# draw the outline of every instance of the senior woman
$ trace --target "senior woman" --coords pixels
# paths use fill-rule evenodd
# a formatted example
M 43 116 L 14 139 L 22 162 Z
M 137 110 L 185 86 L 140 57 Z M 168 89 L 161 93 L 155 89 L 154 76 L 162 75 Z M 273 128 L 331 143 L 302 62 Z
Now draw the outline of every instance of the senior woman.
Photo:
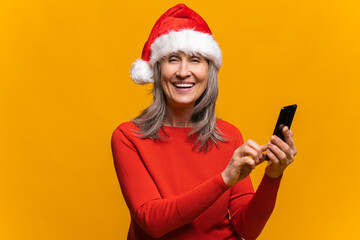
M 196 13 L 181 3 L 171 8 L 161 16 L 155 24 L 143 49 L 142 58 L 134 63 L 131 70 L 131 78 L 138 84 L 153 83 L 153 103 L 131 122 L 122 123 L 114 132 L 112 138 L 112 147 L 115 166 L 122 192 L 130 212 L 131 221 L 127 239 L 242 239 L 255 239 L 261 232 L 272 212 L 283 171 L 293 161 L 296 150 L 292 138 L 292 131 L 285 127 L 283 131 L 285 138 L 285 142 L 273 135 L 267 145 L 260 145 L 250 139 L 244 143 L 240 131 L 234 126 L 215 117 L 215 105 L 218 92 L 217 74 L 222 63 L 221 52 L 206 22 Z M 264 176 L 256 192 L 254 192 L 249 175 L 254 168 L 265 160 L 266 154 L 269 158 Z

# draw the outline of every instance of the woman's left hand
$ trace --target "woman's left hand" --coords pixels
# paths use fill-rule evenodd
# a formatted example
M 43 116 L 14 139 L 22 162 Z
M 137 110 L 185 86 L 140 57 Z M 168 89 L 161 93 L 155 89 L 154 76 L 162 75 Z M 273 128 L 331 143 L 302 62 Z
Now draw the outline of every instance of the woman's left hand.
M 286 168 L 290 164 L 294 161 L 294 157 L 297 153 L 297 150 L 294 144 L 293 138 L 293 131 L 286 126 L 282 129 L 285 140 L 285 142 L 278 137 L 274 135 L 271 137 L 271 141 L 268 144 L 268 149 L 265 151 L 269 159 L 270 159 L 267 166 L 265 170 L 266 175 L 272 178 L 277 178 L 281 176 Z

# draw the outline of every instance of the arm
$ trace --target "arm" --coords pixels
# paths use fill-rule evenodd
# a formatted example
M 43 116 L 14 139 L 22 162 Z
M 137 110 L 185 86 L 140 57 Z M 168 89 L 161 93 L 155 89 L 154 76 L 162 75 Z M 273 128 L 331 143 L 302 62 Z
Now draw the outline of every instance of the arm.
M 112 139 L 112 149 L 116 171 L 125 200 L 134 219 L 142 228 L 146 232 L 153 237 L 159 237 L 192 221 L 215 202 L 229 187 L 224 182 L 220 174 L 205 182 L 190 191 L 169 199 L 162 199 L 162 198 L 155 184 L 144 165 L 134 145 L 124 134 L 120 129 L 116 129 L 113 134 Z
M 238 234 L 246 239 L 256 239 L 261 232 L 272 212 L 274 207 L 279 186 L 282 175 L 287 166 L 292 163 L 297 152 L 292 138 L 293 134 L 286 126 L 283 130 L 285 138 L 285 142 L 275 136 L 271 136 L 271 141 L 266 145 L 260 146 L 252 140 L 246 142 L 236 150 L 228 166 L 223 172 L 224 180 L 227 185 L 233 185 L 229 207 L 234 228 Z M 266 155 L 262 153 L 265 150 L 270 159 L 266 168 L 264 176 L 255 194 L 253 194 L 252 186 L 248 175 L 256 165 L 263 162 Z
M 262 231 L 272 212 L 275 205 L 276 198 L 281 178 L 270 178 L 265 174 L 257 190 L 254 195 L 250 178 L 248 177 L 236 184 L 231 189 L 231 194 L 229 208 L 231 216 L 231 220 L 235 230 L 240 236 L 247 240 L 256 239 Z

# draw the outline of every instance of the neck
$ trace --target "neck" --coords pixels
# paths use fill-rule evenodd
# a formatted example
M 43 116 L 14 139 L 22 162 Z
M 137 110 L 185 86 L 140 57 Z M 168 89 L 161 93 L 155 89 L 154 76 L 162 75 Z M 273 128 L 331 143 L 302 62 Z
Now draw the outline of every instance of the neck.
M 175 109 L 168 106 L 167 107 L 167 117 L 165 122 L 165 126 L 166 125 L 174 127 L 191 127 L 192 123 L 191 122 L 191 116 L 192 108 L 187 107 L 181 108 L 177 108 Z

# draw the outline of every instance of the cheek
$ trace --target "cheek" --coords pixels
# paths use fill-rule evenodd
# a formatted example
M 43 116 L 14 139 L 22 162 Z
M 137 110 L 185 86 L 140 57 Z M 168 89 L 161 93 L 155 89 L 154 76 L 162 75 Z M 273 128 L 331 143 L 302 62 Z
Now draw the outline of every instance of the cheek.
M 165 68 L 165 70 L 161 72 L 161 86 L 164 92 L 168 91 L 169 85 L 171 81 L 171 74 L 169 74 L 169 70 L 168 72 Z
M 199 68 L 197 72 L 196 70 L 196 76 L 197 74 L 198 81 L 203 82 L 207 83 L 205 82 L 207 82 L 208 74 L 208 67 L 206 66 L 202 66 L 204 67 Z
M 207 74 L 203 74 L 202 79 L 201 83 L 200 81 L 201 86 L 200 89 L 202 95 L 203 93 L 208 86 L 208 80 L 209 82 L 208 78 L 208 74 L 206 73 Z
M 205 80 L 201 82 L 201 87 L 200 88 L 201 94 L 204 92 L 207 87 L 207 81 L 205 78 Z
M 161 74 L 161 80 L 162 84 L 168 82 L 169 81 L 169 77 L 166 71 L 162 71 Z
M 197 89 L 195 94 L 196 94 L 197 97 L 199 97 L 203 94 L 206 89 L 208 84 L 206 83 L 208 83 L 206 78 L 204 79 L 200 82 L 200 81 L 197 83 L 198 85 Z
M 208 74 L 206 71 L 205 73 L 203 72 L 199 74 L 198 75 L 198 81 L 200 85 L 201 83 L 202 87 L 206 88 L 208 81 Z
M 166 82 L 170 81 L 174 74 L 175 74 L 176 70 L 177 69 L 173 67 L 175 66 L 172 66 L 166 63 L 163 63 L 161 66 L 161 77 L 162 81 Z
M 168 96 L 169 90 L 168 81 L 167 81 L 163 78 L 161 78 L 161 87 L 166 96 Z

